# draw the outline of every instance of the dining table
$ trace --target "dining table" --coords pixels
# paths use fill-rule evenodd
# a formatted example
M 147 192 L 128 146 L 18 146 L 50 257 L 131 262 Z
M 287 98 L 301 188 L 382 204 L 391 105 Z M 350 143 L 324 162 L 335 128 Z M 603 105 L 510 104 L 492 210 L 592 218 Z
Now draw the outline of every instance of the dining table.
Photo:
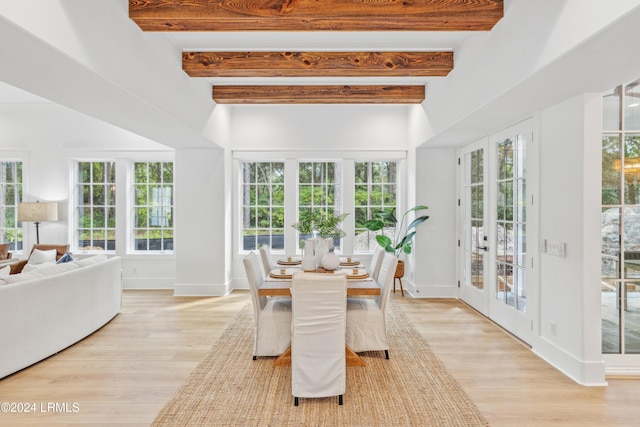
M 366 269 L 356 258 L 346 257 L 341 257 L 341 265 L 336 271 L 329 271 L 322 268 L 306 272 L 321 274 L 347 274 L 347 296 L 361 296 L 370 297 L 380 295 L 380 286 L 369 274 Z M 287 257 L 278 260 L 278 265 L 272 270 L 260 286 L 258 292 L 259 296 L 269 296 L 274 297 L 291 296 L 290 292 L 294 273 L 302 270 L 295 257 Z M 365 366 L 365 361 L 346 345 L 346 366 Z M 291 366 L 291 347 L 274 361 L 274 366 Z

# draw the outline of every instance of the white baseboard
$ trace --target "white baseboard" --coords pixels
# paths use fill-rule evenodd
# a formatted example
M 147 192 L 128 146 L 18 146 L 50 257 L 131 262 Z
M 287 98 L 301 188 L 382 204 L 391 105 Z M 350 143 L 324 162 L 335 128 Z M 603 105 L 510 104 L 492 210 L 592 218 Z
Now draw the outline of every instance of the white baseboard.
M 551 342 L 544 338 L 539 338 L 532 347 L 532 351 L 548 363 L 560 371 L 579 384 L 587 386 L 606 386 L 605 373 L 605 361 L 589 361 L 581 360 L 561 349 Z
M 454 285 L 444 284 L 416 285 L 406 280 L 403 280 L 403 286 L 405 295 L 409 294 L 412 298 L 458 298 L 458 287 Z M 399 287 L 396 283 L 396 293 L 399 292 Z

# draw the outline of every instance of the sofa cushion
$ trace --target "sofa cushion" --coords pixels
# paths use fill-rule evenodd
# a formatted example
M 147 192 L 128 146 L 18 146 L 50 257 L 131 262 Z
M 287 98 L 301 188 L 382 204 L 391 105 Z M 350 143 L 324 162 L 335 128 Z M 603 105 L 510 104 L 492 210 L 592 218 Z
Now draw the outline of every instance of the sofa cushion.
M 36 265 L 48 262 L 56 262 L 56 250 L 54 249 L 48 250 L 44 250 L 34 249 L 31 254 L 27 263 L 28 264 Z
M 26 273 L 31 272 L 54 265 L 55 265 L 55 261 L 48 261 L 50 262 L 45 262 L 37 264 L 29 263 L 25 264 L 25 265 L 22 270 L 21 273 Z
M 83 267 L 86 266 L 100 262 L 106 261 L 108 259 L 106 255 L 100 254 L 101 255 L 95 255 L 87 258 L 79 259 L 72 262 L 76 263 L 79 267 Z
M 56 260 L 60 258 L 65 254 L 69 252 L 70 245 L 65 245 L 45 244 L 34 244 L 31 253 L 35 250 L 47 251 L 50 250 L 56 250 Z
M 7 266 L 0 268 L 0 278 L 7 277 L 10 275 L 11 267 L 9 264 L 8 266 Z
M 43 276 L 36 271 L 31 271 L 33 272 L 29 272 L 17 274 L 13 274 L 8 277 L 4 279 L 8 285 L 9 284 L 35 279 L 42 278 Z

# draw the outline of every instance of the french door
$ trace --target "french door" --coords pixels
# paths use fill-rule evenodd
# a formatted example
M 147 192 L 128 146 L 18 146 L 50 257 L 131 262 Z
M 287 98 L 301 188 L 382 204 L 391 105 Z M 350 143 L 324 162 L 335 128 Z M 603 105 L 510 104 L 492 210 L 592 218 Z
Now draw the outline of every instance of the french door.
M 531 122 L 527 121 L 459 149 L 459 192 L 460 196 L 459 227 L 460 232 L 459 255 L 460 298 L 471 306 L 526 342 L 530 342 L 535 322 L 534 316 L 537 310 L 532 309 L 530 295 L 534 276 L 532 249 L 537 250 L 537 239 L 528 239 L 532 232 L 531 218 L 534 232 L 536 228 L 532 192 L 528 187 L 529 166 L 532 162 L 529 158 L 528 150 L 532 142 Z

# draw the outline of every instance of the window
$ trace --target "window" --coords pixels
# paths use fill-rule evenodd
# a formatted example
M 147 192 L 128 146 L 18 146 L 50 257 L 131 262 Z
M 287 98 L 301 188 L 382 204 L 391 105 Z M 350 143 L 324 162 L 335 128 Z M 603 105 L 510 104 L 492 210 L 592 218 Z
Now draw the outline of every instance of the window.
M 339 162 L 300 162 L 298 170 L 298 216 L 305 211 L 310 211 L 319 212 L 325 218 L 340 215 L 342 207 L 342 164 Z M 340 239 L 334 239 L 334 247 L 338 252 L 340 249 Z M 312 236 L 306 235 L 300 235 L 299 240 L 305 239 Z
M 285 171 L 284 162 L 242 162 L 242 250 L 249 251 L 259 249 L 264 243 L 275 251 L 284 251 L 284 215 L 285 211 L 284 204 L 284 185 Z
M 602 352 L 613 354 L 640 354 L 640 342 L 637 338 L 637 325 L 640 320 L 640 230 L 640 79 L 630 83 L 619 86 L 603 95 L 602 169 L 601 256 Z
M 374 234 L 369 232 L 365 227 L 366 220 L 373 219 L 377 212 L 395 210 L 397 202 L 397 182 L 396 178 L 397 164 L 391 161 L 380 161 L 376 162 L 355 162 L 354 202 L 355 222 L 355 229 L 354 252 L 366 252 L 373 251 L 377 245 Z M 385 234 L 389 232 L 393 233 L 393 229 L 385 230 Z
M 343 232 L 343 238 L 334 236 L 334 246 L 337 253 L 352 254 L 372 253 L 377 245 L 374 233 L 368 233 L 363 224 L 379 210 L 396 209 L 399 203 L 399 173 L 405 152 L 368 153 L 366 161 L 349 158 L 326 159 L 322 153 L 293 152 L 285 156 L 276 152 L 234 153 L 234 185 L 237 190 L 234 206 L 234 244 L 240 254 L 255 250 L 265 244 L 275 252 L 293 254 L 301 252 L 301 241 L 312 236 L 315 232 L 306 230 L 309 223 L 330 227 L 323 219 L 341 218 L 336 227 Z M 347 153 L 355 156 L 359 153 Z M 261 161 L 254 161 L 258 157 Z M 297 230 L 304 229 L 302 233 Z
M 9 250 L 13 252 L 18 252 L 22 251 L 22 247 L 23 237 L 22 228 L 18 227 L 17 216 L 17 208 L 19 203 L 22 199 L 22 162 L 18 161 L 1 161 L 0 167 L 0 243 L 10 243 Z
M 135 162 L 133 167 L 134 171 L 133 206 L 133 252 L 144 251 L 172 252 L 174 231 L 173 218 L 173 162 Z
M 75 220 L 76 224 L 75 249 L 81 251 L 115 251 L 116 237 L 116 208 L 115 162 L 109 161 L 94 162 L 86 161 L 79 161 L 76 166 L 76 209 Z

